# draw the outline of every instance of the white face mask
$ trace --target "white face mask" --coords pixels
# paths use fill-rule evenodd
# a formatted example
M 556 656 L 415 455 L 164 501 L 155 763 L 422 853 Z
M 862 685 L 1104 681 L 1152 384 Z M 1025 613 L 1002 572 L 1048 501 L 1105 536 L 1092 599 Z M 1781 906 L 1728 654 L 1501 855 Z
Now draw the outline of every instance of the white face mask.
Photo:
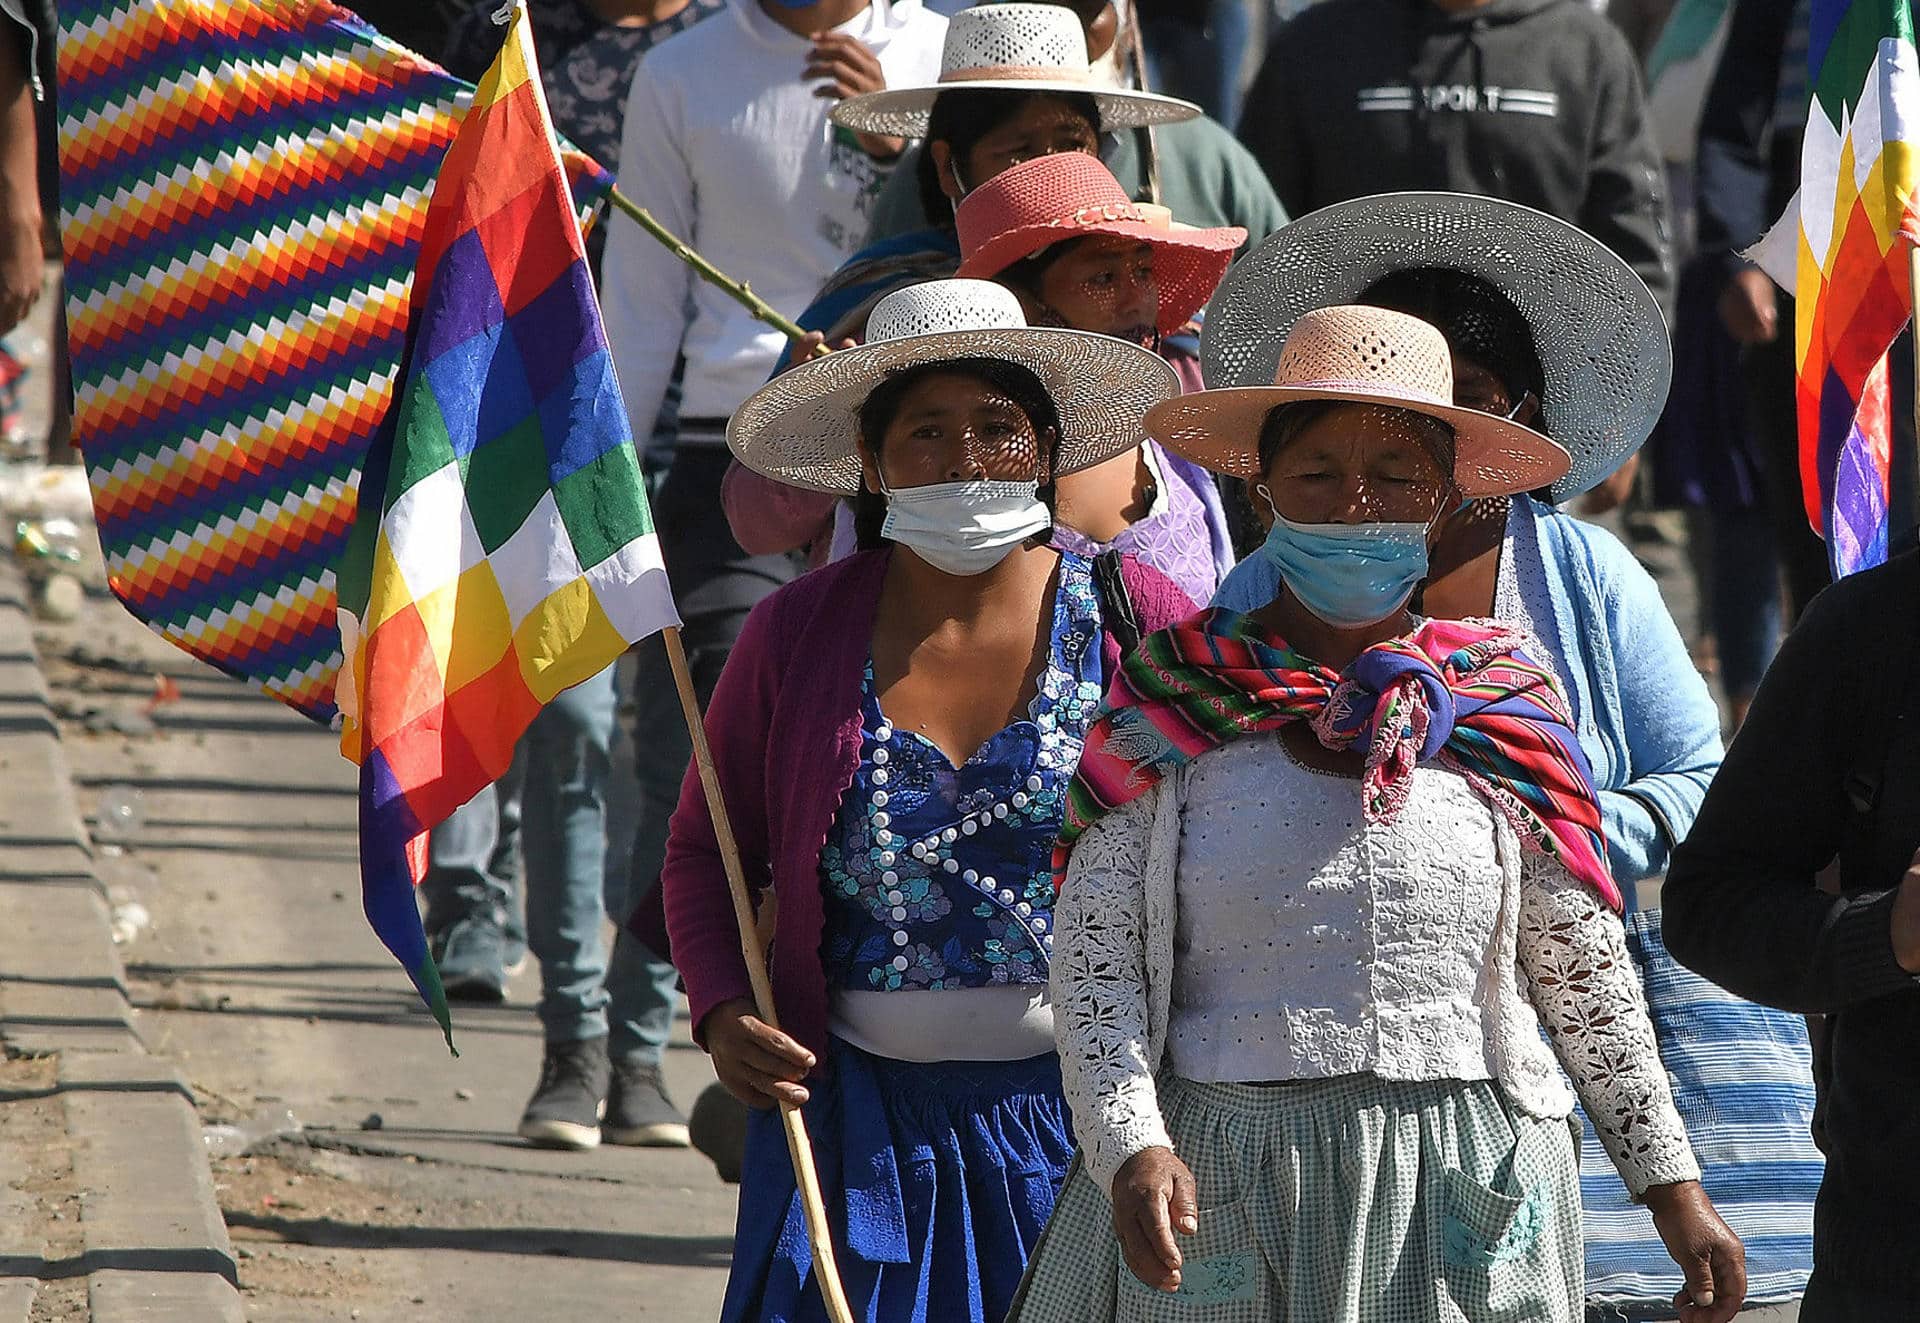
M 882 536 L 906 546 L 936 568 L 955 576 L 971 576 L 986 572 L 1005 558 L 1017 544 L 1052 527 L 1052 513 L 1038 497 L 1038 482 L 967 480 L 886 491 L 888 509 L 881 530 Z

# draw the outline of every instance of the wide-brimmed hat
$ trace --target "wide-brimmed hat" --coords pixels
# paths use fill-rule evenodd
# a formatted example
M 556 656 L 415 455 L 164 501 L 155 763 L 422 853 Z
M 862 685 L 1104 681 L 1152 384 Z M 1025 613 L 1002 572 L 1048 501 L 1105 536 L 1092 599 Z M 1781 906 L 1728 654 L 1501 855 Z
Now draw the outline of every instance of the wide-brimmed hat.
M 1179 393 L 1174 371 L 1155 353 L 1113 337 L 1063 329 L 1028 326 L 1016 296 L 998 284 L 969 278 L 920 283 L 895 291 L 876 304 L 868 322 L 868 342 L 802 363 L 770 381 L 739 407 L 730 420 L 726 439 L 735 456 L 748 468 L 794 486 L 843 494 L 858 491 L 863 477 L 856 442 L 858 410 L 874 387 L 896 370 L 968 358 L 998 359 L 1025 367 L 1043 383 L 1059 414 L 1060 434 L 1053 472 L 1061 475 L 1097 464 L 1145 442 L 1143 417 L 1151 406 Z
M 1569 454 L 1546 436 L 1506 419 L 1453 404 L 1452 356 L 1444 336 L 1430 324 L 1400 311 L 1346 304 L 1309 311 L 1297 318 L 1280 354 L 1270 384 L 1204 390 L 1156 406 L 1147 414 L 1146 431 L 1163 445 L 1213 471 L 1249 479 L 1261 474 L 1257 440 L 1267 416 L 1279 404 L 1323 400 L 1401 408 L 1438 419 L 1452 426 L 1455 440 L 1454 481 L 1464 499 L 1510 495 L 1550 484 L 1568 471 Z
M 1357 198 L 1315 211 L 1272 234 L 1233 268 L 1210 305 L 1202 339 L 1203 372 L 1209 385 L 1228 387 L 1270 383 L 1283 345 L 1302 313 L 1329 305 L 1350 303 L 1387 275 L 1425 267 L 1456 271 L 1482 279 L 1510 300 L 1529 326 L 1544 378 L 1542 428 L 1570 453 L 1573 465 L 1550 489 L 1553 500 L 1564 501 L 1604 480 L 1644 442 L 1661 414 L 1671 381 L 1672 349 L 1658 305 L 1640 277 L 1598 240 L 1564 221 L 1516 203 L 1459 193 L 1407 192 Z
M 1017 262 L 1058 243 L 1093 235 L 1113 235 L 1145 241 L 1154 249 L 1154 274 L 1160 302 L 1158 328 L 1164 336 L 1176 332 L 1207 302 L 1225 274 L 1235 252 L 1247 238 L 1240 227 L 1199 228 L 1175 223 L 1168 208 L 1134 202 L 1104 164 L 1082 152 L 1052 154 L 1022 162 L 977 186 L 957 207 L 956 222 L 962 257 L 959 276 L 991 278 Z
M 1092 95 L 1099 109 L 1101 131 L 1130 129 L 1193 119 L 1202 113 L 1198 105 L 1170 97 L 1097 83 L 1091 73 L 1083 29 L 1073 11 L 1057 4 L 981 4 L 959 11 L 950 20 L 944 42 L 941 71 L 936 85 L 883 90 L 847 98 L 831 110 L 832 121 L 853 131 L 892 137 L 925 138 L 933 102 L 941 92 L 969 89 Z

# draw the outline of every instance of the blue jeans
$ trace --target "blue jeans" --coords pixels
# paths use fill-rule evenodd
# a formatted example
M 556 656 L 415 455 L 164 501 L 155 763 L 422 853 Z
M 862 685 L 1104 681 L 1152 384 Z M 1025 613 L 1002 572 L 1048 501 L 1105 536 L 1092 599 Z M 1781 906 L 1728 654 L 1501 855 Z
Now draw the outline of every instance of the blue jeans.
M 720 505 L 720 485 L 731 455 L 722 445 L 681 447 L 664 474 L 657 475 L 651 497 L 657 528 L 682 622 L 681 635 L 697 697 L 704 708 L 752 607 L 805 568 L 797 555 L 748 555 L 733 538 Z M 639 801 L 628 874 L 634 881 L 629 910 L 615 915 L 623 920 L 656 884 L 665 858 L 669 824 L 691 759 L 691 745 L 663 642 L 651 637 L 635 648 L 634 723 Z M 635 941 L 623 928 L 622 940 Z
M 618 700 L 613 667 L 549 703 L 522 735 L 509 772 L 434 830 L 429 837 L 429 870 L 422 883 L 431 931 L 464 917 L 488 919 L 503 927 L 513 905 L 519 863 L 524 865 L 528 946 L 540 965 L 542 991 L 538 1011 L 548 1044 L 607 1036 L 614 1059 L 658 1062 L 668 1040 L 676 991 L 674 970 L 622 932 L 609 958 L 603 933 L 607 914 L 623 919 L 630 912 L 625 852 L 608 849 L 613 738 Z
M 1253 16 L 1248 0 L 1188 0 L 1204 17 L 1200 23 L 1175 19 L 1147 19 L 1142 25 L 1142 34 L 1153 90 L 1196 102 L 1214 119 L 1230 127 L 1237 124 L 1243 92 L 1242 64 L 1253 41 Z
M 1710 526 L 1708 616 L 1717 646 L 1723 688 L 1731 700 L 1751 701 L 1780 643 L 1783 627 L 1783 595 L 1773 527 L 1765 509 L 1717 509 L 1707 512 Z

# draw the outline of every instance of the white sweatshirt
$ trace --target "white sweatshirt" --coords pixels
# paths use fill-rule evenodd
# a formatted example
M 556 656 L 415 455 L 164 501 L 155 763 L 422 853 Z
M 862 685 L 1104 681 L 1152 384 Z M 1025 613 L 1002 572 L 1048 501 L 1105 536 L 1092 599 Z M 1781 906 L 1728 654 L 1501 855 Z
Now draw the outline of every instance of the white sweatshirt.
M 659 44 L 641 57 L 630 92 L 618 173 L 621 190 L 730 277 L 746 281 L 759 296 L 789 318 L 804 310 L 828 276 L 865 242 L 870 206 L 888 172 L 827 118 L 832 102 L 815 94 L 820 83 L 800 81 L 811 43 L 775 23 L 755 0 L 731 0 L 728 10 Z M 606 330 L 634 433 L 650 436 L 678 354 L 686 355 L 681 418 L 726 417 L 768 378 L 784 339 L 704 281 L 630 219 L 610 213 L 601 292 Z M 872 0 L 870 8 L 839 29 L 875 49 L 890 87 L 930 84 L 937 78 L 946 20 L 914 0 Z

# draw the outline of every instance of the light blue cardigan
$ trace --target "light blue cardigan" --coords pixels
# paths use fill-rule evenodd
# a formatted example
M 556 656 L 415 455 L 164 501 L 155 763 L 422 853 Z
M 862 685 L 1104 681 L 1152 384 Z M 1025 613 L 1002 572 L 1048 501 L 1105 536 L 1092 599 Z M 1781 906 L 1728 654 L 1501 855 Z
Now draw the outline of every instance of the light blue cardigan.
M 1503 566 L 1532 618 L 1522 622 L 1542 641 L 1568 690 L 1580 740 L 1599 788 L 1611 868 L 1632 906 L 1634 883 L 1664 873 L 1671 849 L 1688 831 L 1723 755 L 1718 710 L 1650 576 L 1613 535 L 1527 497 L 1517 497 L 1510 514 Z M 1214 597 L 1212 604 L 1243 612 L 1268 604 L 1277 593 L 1280 579 L 1271 561 L 1256 552 L 1233 570 Z

